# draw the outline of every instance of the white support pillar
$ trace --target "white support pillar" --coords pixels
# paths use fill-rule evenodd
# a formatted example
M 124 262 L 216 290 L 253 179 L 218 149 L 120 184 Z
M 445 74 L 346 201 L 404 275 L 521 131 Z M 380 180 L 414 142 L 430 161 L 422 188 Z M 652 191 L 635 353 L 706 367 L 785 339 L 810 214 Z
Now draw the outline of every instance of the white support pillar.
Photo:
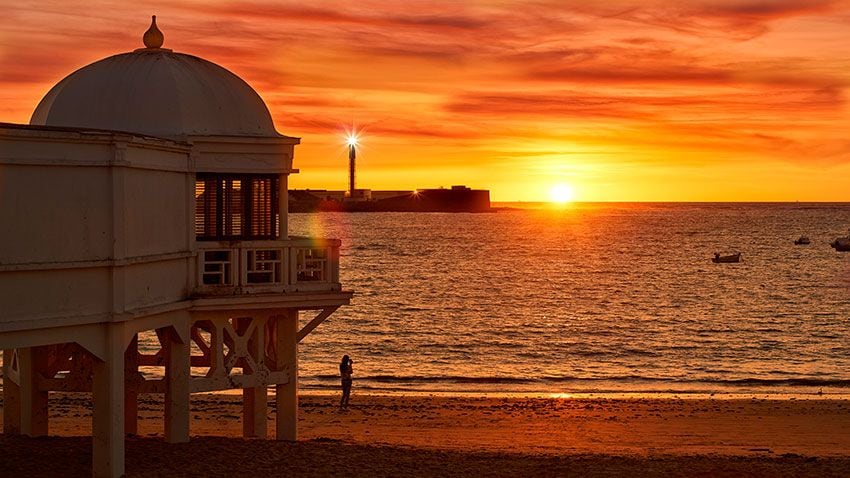
M 17 435 L 21 434 L 21 395 L 20 386 L 12 378 L 13 372 L 12 372 L 14 349 L 7 349 L 3 351 L 3 433 L 6 435 Z
M 138 398 L 139 392 L 135 382 L 138 371 L 139 364 L 138 357 L 138 335 L 134 334 L 132 339 L 125 352 L 125 358 L 124 363 L 125 369 L 124 412 L 124 424 L 125 434 L 130 435 L 138 435 Z
M 47 357 L 47 350 L 42 347 L 29 347 L 18 349 L 18 360 L 20 381 L 19 385 L 20 397 L 20 429 L 22 434 L 33 437 L 46 436 L 48 432 L 48 392 L 38 390 L 38 373 L 45 368 Z
M 243 436 L 246 438 L 267 438 L 268 433 L 267 418 L 267 408 L 268 404 L 267 391 L 266 386 L 260 387 L 251 387 L 243 389 Z
M 259 386 L 243 388 L 243 436 L 247 438 L 266 438 L 268 433 L 267 417 L 268 409 L 267 387 L 264 383 Z M 259 319 L 246 317 L 236 319 L 236 330 L 241 336 L 247 333 L 252 324 L 255 326 L 254 333 L 256 334 L 255 339 L 247 342 L 248 348 L 247 352 L 255 357 L 258 364 L 262 364 L 265 351 L 265 323 Z
M 180 336 L 172 331 L 168 331 L 171 333 L 163 334 L 168 338 L 165 342 L 167 362 L 166 366 L 165 417 L 164 421 L 165 427 L 165 435 L 167 443 L 184 443 L 189 441 L 190 407 L 190 342 L 181 340 Z M 185 337 L 190 336 L 187 330 Z
M 124 475 L 124 387 L 124 361 L 125 353 L 123 323 L 110 323 L 105 325 L 105 355 L 102 360 L 94 359 L 93 374 L 93 415 L 92 420 L 93 454 L 92 465 L 94 477 L 116 478 Z
M 298 344 L 297 338 L 298 330 L 298 309 L 288 309 L 285 314 L 276 317 L 276 329 L 275 344 L 278 370 L 286 370 L 290 374 L 288 383 L 276 385 L 276 405 L 277 409 L 276 432 L 276 440 L 296 441 L 298 436 L 298 356 L 297 352 Z

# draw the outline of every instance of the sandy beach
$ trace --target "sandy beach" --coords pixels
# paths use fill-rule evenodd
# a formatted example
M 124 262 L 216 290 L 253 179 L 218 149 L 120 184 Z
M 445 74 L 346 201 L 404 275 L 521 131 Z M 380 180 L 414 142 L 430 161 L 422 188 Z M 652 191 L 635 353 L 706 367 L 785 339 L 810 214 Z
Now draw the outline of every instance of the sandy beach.
M 850 472 L 850 401 L 823 399 L 774 400 L 766 399 L 582 398 L 507 398 L 356 395 L 350 411 L 339 411 L 335 396 L 305 395 L 301 396 L 301 440 L 298 444 L 241 439 L 240 397 L 231 395 L 198 395 L 192 401 L 192 442 L 171 447 L 162 442 L 161 404 L 156 396 L 140 397 L 139 435 L 127 440 L 127 476 L 400 476 L 783 476 L 847 476 Z M 87 395 L 52 393 L 50 438 L 2 437 L 0 459 L 9 476 L 85 476 L 90 471 L 90 402 Z M 272 431 L 275 410 L 270 409 Z

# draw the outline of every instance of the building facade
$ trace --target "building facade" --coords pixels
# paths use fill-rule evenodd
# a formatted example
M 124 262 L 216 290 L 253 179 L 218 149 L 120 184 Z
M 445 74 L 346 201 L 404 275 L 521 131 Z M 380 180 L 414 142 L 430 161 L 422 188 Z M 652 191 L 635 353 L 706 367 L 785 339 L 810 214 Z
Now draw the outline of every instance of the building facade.
M 49 433 L 47 405 L 50 391 L 91 392 L 93 397 L 93 469 L 95 476 L 121 476 L 124 472 L 124 435 L 135 432 L 139 393 L 161 394 L 165 405 L 163 434 L 170 443 L 190 439 L 189 397 L 191 393 L 237 389 L 243 390 L 243 435 L 264 438 L 267 434 L 267 390 L 274 386 L 277 411 L 275 438 L 289 440 L 297 439 L 297 343 L 353 296 L 339 282 L 339 240 L 288 236 L 288 176 L 293 173 L 293 152 L 300 139 L 278 134 L 263 100 L 249 85 L 227 70 L 205 60 L 162 48 L 163 38 L 154 21 L 144 38 L 145 47 L 96 62 L 75 72 L 56 85 L 37 106 L 29 125 L 0 124 L 0 346 L 3 350 L 4 433 L 38 436 Z M 156 337 L 157 346 L 139 348 L 139 336 Z

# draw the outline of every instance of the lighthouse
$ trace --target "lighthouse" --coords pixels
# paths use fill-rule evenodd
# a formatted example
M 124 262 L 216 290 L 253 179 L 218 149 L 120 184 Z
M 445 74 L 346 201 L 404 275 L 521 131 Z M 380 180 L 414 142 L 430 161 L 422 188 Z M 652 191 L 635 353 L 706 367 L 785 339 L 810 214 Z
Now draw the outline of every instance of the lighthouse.
M 355 183 L 356 143 L 356 138 L 350 138 L 348 143 L 349 151 L 349 197 L 354 198 L 356 189 Z
M 356 172 L 356 148 L 358 141 L 357 133 L 350 133 L 347 138 L 349 164 L 348 183 L 348 189 L 346 193 L 344 201 L 371 201 L 371 190 L 367 189 L 357 189 L 355 184 Z

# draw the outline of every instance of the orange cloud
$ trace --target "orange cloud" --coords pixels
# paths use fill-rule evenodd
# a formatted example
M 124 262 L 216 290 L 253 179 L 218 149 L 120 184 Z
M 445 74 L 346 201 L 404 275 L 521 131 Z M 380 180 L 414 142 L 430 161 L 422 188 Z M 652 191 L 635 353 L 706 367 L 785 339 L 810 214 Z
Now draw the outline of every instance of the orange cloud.
M 704 199 L 850 199 L 847 189 L 835 181 L 836 170 L 850 170 L 848 84 L 850 80 L 850 37 L 845 33 L 850 7 L 847 0 L 695 0 L 671 3 L 659 0 L 596 2 L 569 0 L 439 2 L 390 0 L 330 1 L 313 4 L 292 1 L 184 0 L 174 2 L 99 0 L 84 2 L 45 0 L 34 6 L 20 2 L 6 5 L 0 27 L 0 120 L 26 122 L 43 94 L 70 71 L 106 56 L 138 48 L 150 14 L 157 14 L 169 48 L 207 58 L 246 78 L 267 102 L 281 133 L 303 137 L 295 161 L 303 173 L 292 180 L 299 187 L 343 187 L 346 167 L 340 152 L 342 131 L 354 123 L 364 130 L 361 175 L 364 187 L 396 189 L 473 182 L 492 189 L 496 200 L 535 199 L 553 178 L 577 184 L 581 200 Z M 800 182 L 810 183 L 806 198 L 790 196 Z M 723 182 L 724 173 L 740 178 L 735 190 Z M 763 184 L 764 171 L 770 171 L 770 185 Z M 753 188 L 742 188 L 739 181 L 752 181 Z

